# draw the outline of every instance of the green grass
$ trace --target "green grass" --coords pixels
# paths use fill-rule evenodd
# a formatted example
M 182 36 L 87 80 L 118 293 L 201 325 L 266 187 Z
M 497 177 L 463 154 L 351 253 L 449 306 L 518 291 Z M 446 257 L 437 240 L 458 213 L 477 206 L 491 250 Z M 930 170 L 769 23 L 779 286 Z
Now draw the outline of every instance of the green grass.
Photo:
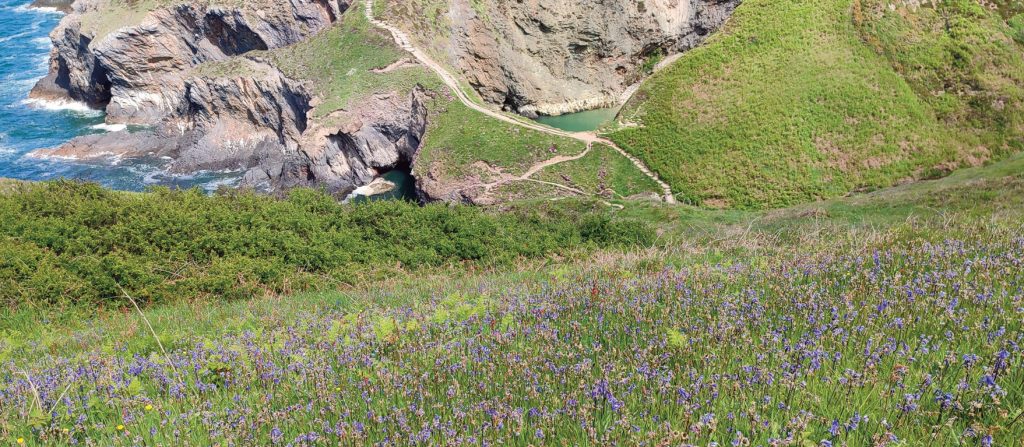
M 1024 149 L 1024 58 L 1020 55 L 1024 49 L 1013 41 L 1013 32 L 998 14 L 992 12 L 974 0 L 944 0 L 938 7 L 891 11 L 887 6 L 888 2 L 861 1 L 853 17 L 868 44 L 888 59 L 890 63 L 908 82 L 919 96 L 931 106 L 940 122 L 956 129 L 959 139 L 979 143 L 978 156 L 986 159 L 990 152 L 1001 153 Z
M 1016 41 L 1024 46 L 1024 14 L 1018 14 L 1010 19 L 1008 23 L 1010 25 L 1014 32 L 1013 36 Z
M 575 155 L 585 151 L 585 144 L 577 140 L 545 134 L 500 121 L 476 112 L 449 96 L 435 97 L 430 107 L 431 112 L 428 118 L 428 129 L 416 163 L 418 173 L 437 172 L 440 177 L 454 182 L 469 176 L 482 174 L 481 170 L 471 165 L 477 162 L 482 162 L 500 169 L 507 174 L 521 175 L 536 163 L 560 155 Z
M 777 219 L 781 229 L 806 218 L 801 210 L 760 213 L 690 209 L 692 217 L 719 229 L 713 240 L 690 247 L 681 239 L 659 250 L 583 257 L 519 272 L 480 275 L 411 278 L 350 291 L 231 302 L 202 301 L 154 306 L 143 313 L 158 335 L 155 339 L 138 314 L 105 312 L 99 317 L 46 322 L 26 308 L 0 329 L 0 388 L 6 405 L 0 407 L 0 434 L 6 442 L 23 437 L 28 445 L 101 444 L 265 445 L 291 442 L 314 431 L 327 444 L 365 444 L 388 439 L 408 445 L 428 427 L 426 444 L 500 442 L 510 445 L 630 445 L 674 439 L 681 443 L 726 445 L 741 436 L 753 446 L 791 437 L 802 445 L 871 445 L 882 438 L 908 445 L 979 445 L 987 435 L 998 445 L 1012 445 L 1024 435 L 1021 378 L 1021 272 L 1022 162 L 1021 157 L 940 180 L 862 197 L 873 206 L 903 205 L 909 195 L 941 197 L 956 189 L 989 191 L 979 196 L 952 194 L 947 209 L 918 217 L 860 226 L 852 215 L 818 215 L 817 220 L 831 223 L 802 239 L 773 239 L 774 228 L 749 223 Z M 744 250 L 715 255 L 736 227 L 749 227 Z M 855 415 L 869 416 L 854 429 L 843 428 Z M 861 206 L 849 199 L 838 199 L 835 206 Z M 998 367 L 997 355 L 1009 351 L 1009 361 Z M 994 376 L 999 389 L 985 386 L 986 376 Z M 949 406 L 933 398 L 949 392 Z M 666 212 L 683 213 L 676 207 L 657 207 Z
M 366 19 L 362 11 L 362 3 L 353 6 L 344 15 L 340 23 L 302 43 L 268 52 L 267 57 L 289 77 L 311 81 L 324 102 L 316 107 L 316 116 L 322 117 L 338 110 L 351 110 L 355 102 L 371 94 L 386 92 L 408 93 L 417 86 L 433 90 L 439 90 L 444 87 L 440 80 L 428 70 L 420 66 L 407 67 L 385 72 L 377 72 L 400 60 L 412 57 L 396 47 L 390 34 L 373 27 Z
M 862 194 L 769 211 L 729 210 L 709 210 L 692 207 L 669 207 L 652 204 L 634 203 L 618 213 L 618 217 L 649 222 L 656 226 L 661 240 L 668 245 L 681 245 L 694 248 L 713 258 L 722 257 L 771 256 L 772 247 L 798 245 L 817 240 L 824 234 L 872 234 L 912 222 L 945 222 L 955 219 L 976 219 L 995 218 L 1009 220 L 1021 218 L 1024 211 L 1024 154 L 1019 154 L 987 166 L 960 170 L 945 178 L 919 182 Z
M 535 179 L 562 184 L 579 189 L 591 194 L 620 199 L 642 194 L 657 194 L 660 190 L 658 185 L 643 173 L 629 160 L 605 145 L 597 144 L 583 159 L 563 163 L 535 175 Z
M 840 196 L 854 190 L 879 188 L 910 179 L 943 174 L 958 165 L 969 165 L 1019 150 L 1019 73 L 1024 72 L 1020 51 L 997 38 L 1009 29 L 989 12 L 958 16 L 970 33 L 928 33 L 914 27 L 932 23 L 907 22 L 896 25 L 893 16 L 906 15 L 920 21 L 934 13 L 925 7 L 914 13 L 901 9 L 874 17 L 868 1 L 858 9 L 851 0 L 776 1 L 752 0 L 741 4 L 725 30 L 646 82 L 637 96 L 625 108 L 619 118 L 643 125 L 612 132 L 612 139 L 641 158 L 671 184 L 683 201 L 708 207 L 756 208 L 777 207 Z M 941 71 L 954 49 L 962 59 L 958 73 L 967 73 L 975 77 L 952 79 L 959 83 L 947 96 L 969 84 L 983 89 L 977 98 L 948 99 L 925 93 L 930 87 L 916 78 Z M 982 99 L 1005 95 L 1005 114 L 986 113 Z M 939 65 L 924 65 L 916 58 L 929 53 Z M 867 43 L 872 34 L 886 39 L 880 48 Z M 902 49 L 919 36 L 913 52 L 905 55 Z M 943 2 L 949 15 L 962 2 Z M 901 70 L 893 69 L 904 57 L 909 61 Z M 979 42 L 979 36 L 997 40 Z
M 273 0 L 122 0 L 101 0 L 90 3 L 89 12 L 81 15 L 82 30 L 87 35 L 91 37 L 93 42 L 99 42 L 109 34 L 122 28 L 139 25 L 150 13 L 159 8 L 172 7 L 176 5 L 188 4 L 194 7 L 222 7 L 244 9 L 247 13 L 262 8 L 273 6 Z
M 21 181 L 15 180 L 10 179 L 0 178 L 0 194 L 6 193 L 11 191 L 15 189 L 19 185 L 23 183 Z

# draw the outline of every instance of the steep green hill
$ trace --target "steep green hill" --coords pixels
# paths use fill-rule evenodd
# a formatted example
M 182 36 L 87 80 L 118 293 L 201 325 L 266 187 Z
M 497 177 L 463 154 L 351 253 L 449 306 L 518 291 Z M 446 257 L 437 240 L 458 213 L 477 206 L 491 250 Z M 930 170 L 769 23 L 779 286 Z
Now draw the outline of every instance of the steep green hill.
M 879 2 L 875 0 L 748 0 L 737 10 L 726 30 L 703 47 L 686 54 L 678 63 L 651 78 L 619 116 L 622 121 L 639 125 L 625 127 L 610 135 L 615 141 L 643 159 L 667 181 L 686 202 L 711 207 L 759 208 L 784 206 L 944 174 L 959 166 L 976 165 L 1024 148 L 1024 48 L 1013 40 L 1014 31 L 997 11 L 984 8 L 972 0 L 945 0 L 932 7 L 910 7 L 901 2 Z M 1011 17 L 1017 10 L 1008 2 L 1000 12 Z

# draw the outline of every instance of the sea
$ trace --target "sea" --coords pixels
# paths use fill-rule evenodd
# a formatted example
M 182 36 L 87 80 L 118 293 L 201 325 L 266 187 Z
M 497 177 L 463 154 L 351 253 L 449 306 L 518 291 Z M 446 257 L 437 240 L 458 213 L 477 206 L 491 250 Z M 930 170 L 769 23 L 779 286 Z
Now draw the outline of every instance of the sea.
M 105 125 L 103 112 L 75 102 L 30 101 L 28 94 L 36 82 L 47 74 L 51 43 L 49 35 L 63 17 L 63 13 L 53 9 L 30 8 L 28 0 L 0 0 L 0 178 L 40 181 L 64 178 L 95 182 L 116 190 L 141 191 L 153 186 L 166 186 L 174 188 L 200 188 L 210 191 L 237 185 L 241 178 L 242 172 L 203 172 L 187 175 L 173 175 L 164 171 L 166 161 L 105 159 L 86 162 L 73 160 L 40 158 L 29 154 L 38 149 L 55 147 L 77 136 L 110 131 L 129 131 L 120 126 Z

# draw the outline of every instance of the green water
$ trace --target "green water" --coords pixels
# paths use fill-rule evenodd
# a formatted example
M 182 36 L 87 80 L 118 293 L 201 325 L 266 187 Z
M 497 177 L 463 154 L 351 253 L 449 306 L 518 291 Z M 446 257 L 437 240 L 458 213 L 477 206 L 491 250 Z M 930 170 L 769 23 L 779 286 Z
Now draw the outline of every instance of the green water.
M 371 196 L 358 196 L 353 199 L 354 204 L 368 201 L 389 200 L 395 200 L 418 201 L 415 185 L 415 180 L 409 172 L 401 169 L 397 169 L 385 173 L 382 177 L 396 185 L 395 189 L 385 193 Z
M 577 132 L 592 131 L 613 120 L 618 112 L 618 108 L 608 108 L 604 109 L 598 109 L 575 113 L 557 116 L 545 116 L 539 117 L 536 121 L 555 128 L 571 132 Z

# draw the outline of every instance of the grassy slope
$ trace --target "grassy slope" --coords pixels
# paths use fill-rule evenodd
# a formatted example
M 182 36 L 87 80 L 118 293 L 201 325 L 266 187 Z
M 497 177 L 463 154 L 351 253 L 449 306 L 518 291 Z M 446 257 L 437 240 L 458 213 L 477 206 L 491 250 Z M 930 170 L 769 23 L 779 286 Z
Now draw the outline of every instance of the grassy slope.
M 480 172 L 468 166 L 474 162 L 482 161 L 512 174 L 522 174 L 535 163 L 559 155 L 575 155 L 586 149 L 583 143 L 575 140 L 541 133 L 495 120 L 482 115 L 450 97 L 442 96 L 435 99 L 431 106 L 432 112 L 428 119 L 429 127 L 417 164 L 425 172 L 433 163 L 444 163 L 443 172 L 452 179 Z
M 686 201 L 707 206 L 747 208 L 776 207 L 841 195 L 855 189 L 886 186 L 908 178 L 935 175 L 958 163 L 973 163 L 1013 150 L 990 135 L 981 136 L 972 129 L 995 129 L 992 115 L 981 121 L 961 120 L 955 115 L 937 113 L 936 99 L 922 95 L 926 86 L 900 75 L 887 57 L 865 43 L 861 29 L 855 22 L 851 0 L 778 1 L 750 0 L 739 7 L 725 31 L 648 81 L 620 117 L 642 123 L 643 127 L 622 129 L 612 134 L 614 141 L 641 157 L 665 178 Z M 1024 70 L 1019 51 L 1012 53 L 1001 43 L 979 45 L 968 36 L 958 48 L 983 52 L 967 64 L 1009 96 L 1007 107 L 1019 109 L 1019 74 Z M 917 52 L 941 53 L 950 37 L 925 34 Z M 1006 27 L 988 17 L 967 19 L 991 35 L 1001 33 Z M 891 34 L 910 25 L 904 23 L 894 29 L 891 23 L 876 32 L 893 42 L 908 38 Z M 902 73 L 942 69 L 938 66 L 908 67 Z M 1010 55 L 992 70 L 993 56 Z M 965 132 L 942 119 L 949 118 L 969 129 Z M 1000 52 L 984 53 L 996 47 Z
M 886 59 L 909 83 L 918 95 L 931 106 L 941 123 L 955 128 L 960 137 L 996 152 L 1024 149 L 1024 67 L 1023 48 L 1015 44 L 1011 31 L 998 13 L 989 10 L 974 0 L 946 0 L 938 8 L 888 9 L 888 3 L 875 0 L 862 0 L 854 5 L 854 20 L 867 44 Z
M 392 91 L 406 94 L 417 85 L 433 90 L 440 90 L 444 85 L 428 70 L 419 66 L 403 68 L 383 73 L 373 71 L 384 68 L 408 56 L 395 45 L 390 35 L 373 27 L 367 22 L 358 4 L 345 14 L 340 24 L 300 44 L 269 52 L 268 56 L 272 62 L 290 77 L 312 81 L 324 102 L 317 106 L 316 114 L 321 117 L 337 110 L 350 108 L 353 102 L 374 93 Z
M 544 171 L 535 176 L 539 180 L 563 184 L 610 198 L 627 198 L 635 195 L 647 193 L 656 193 L 660 189 L 654 181 L 640 173 L 630 161 L 609 147 L 598 144 L 588 155 L 581 159 L 566 163 L 555 170 Z
M 109 34 L 119 29 L 140 24 L 147 16 L 151 12 L 157 9 L 183 4 L 191 4 L 195 6 L 222 6 L 232 8 L 244 8 L 249 7 L 248 11 L 275 5 L 273 0 L 129 0 L 103 0 L 93 3 L 93 9 L 88 13 L 81 16 L 83 31 L 87 34 L 91 34 L 94 42 L 100 41 Z
M 368 419 L 367 411 L 399 416 L 414 434 L 440 417 L 430 436 L 501 438 L 515 445 L 637 443 L 671 438 L 662 421 L 697 445 L 732 442 L 738 428 L 755 446 L 786 435 L 817 445 L 822 439 L 862 446 L 892 434 L 909 445 L 978 445 L 987 434 L 999 445 L 1014 445 L 1024 427 L 1010 423 L 1022 411 L 1021 352 L 1020 297 L 1020 220 L 1024 215 L 1024 156 L 966 172 L 944 179 L 816 205 L 828 212 L 811 214 L 808 207 L 764 213 L 692 210 L 673 224 L 699 243 L 693 248 L 679 238 L 668 248 L 640 254 L 598 257 L 523 272 L 464 278 L 418 278 L 360 291 L 212 305 L 203 302 L 154 308 L 145 312 L 169 352 L 201 383 L 229 388 L 221 391 L 189 385 L 178 397 L 159 349 L 142 320 L 121 314 L 56 324 L 36 324 L 29 312 L 8 323 L 0 343 L 0 385 L 12 403 L 0 409 L 0 436 L 27 438 L 31 445 L 61 445 L 73 435 L 108 445 L 131 444 L 136 436 L 159 443 L 269 443 L 277 426 L 287 442 L 312 430 L 334 440 L 323 427 L 342 422 L 350 444 L 409 434 L 401 421 Z M 55 418 L 32 412 L 32 392 L 13 372 L 27 369 L 42 391 L 47 409 L 69 380 L 60 372 L 84 360 L 99 372 L 99 386 L 73 386 Z M 984 386 L 983 377 L 994 372 L 996 353 L 1005 348 L 1012 354 L 996 380 L 1006 395 Z M 828 433 L 833 419 L 846 425 L 856 412 L 870 417 L 855 429 Z M 953 391 L 964 378 L 968 387 L 952 394 L 953 408 L 943 409 L 933 393 Z M 927 335 L 930 349 L 899 351 L 900 343 L 916 346 Z M 715 230 L 691 235 L 684 226 L 699 222 Z M 776 379 L 750 387 L 754 371 Z M 965 369 L 961 359 L 970 353 L 979 356 L 976 365 Z M 679 397 L 693 395 L 702 406 L 680 405 Z M 589 397 L 607 379 L 609 394 Z M 698 376 L 718 390 L 694 387 Z M 577 412 L 557 412 L 566 405 L 579 405 Z M 538 416 L 517 418 L 535 406 Z M 243 413 L 246 424 L 227 423 Z M 656 207 L 666 212 L 684 214 L 679 208 Z M 945 278 L 940 285 L 930 282 L 938 272 Z M 916 290 L 916 300 L 906 300 L 907 289 Z M 832 404 L 839 392 L 847 405 Z M 715 414 L 696 430 L 700 418 Z M 502 429 L 485 425 L 503 420 Z
M 322 118 L 338 110 L 348 109 L 361 99 L 373 94 L 389 92 L 407 93 L 417 86 L 425 88 L 433 97 L 427 134 L 416 165 L 417 172 L 433 172 L 453 183 L 460 183 L 481 173 L 469 167 L 476 162 L 484 162 L 505 172 L 518 175 L 534 164 L 553 156 L 550 149 L 557 146 L 560 155 L 572 155 L 583 151 L 583 144 L 571 139 L 551 136 L 509 125 L 477 113 L 452 100 L 439 78 L 423 67 L 413 66 L 382 73 L 377 71 L 409 56 L 395 45 L 390 35 L 369 25 L 362 12 L 363 2 L 356 2 L 337 25 L 299 44 L 249 55 L 268 60 L 291 78 L 309 82 L 324 101 L 316 106 L 315 115 Z M 177 0 L 148 0 L 126 4 L 119 0 L 109 0 L 102 11 L 85 16 L 91 26 L 102 27 L 106 32 L 139 19 L 153 9 L 177 3 Z M 232 59 L 204 64 L 194 69 L 197 76 L 245 76 L 252 67 L 237 57 Z M 615 173 L 625 184 L 646 185 L 643 175 L 628 163 L 613 162 L 621 171 Z M 529 197 L 563 196 L 566 192 L 556 189 L 530 192 Z M 220 5 L 235 5 L 228 0 L 209 2 Z M 562 166 L 552 166 L 549 171 L 560 174 Z M 503 194 L 510 198 L 520 194 Z M 529 185 L 516 185 L 521 189 Z M 594 176 L 597 172 L 584 174 Z

